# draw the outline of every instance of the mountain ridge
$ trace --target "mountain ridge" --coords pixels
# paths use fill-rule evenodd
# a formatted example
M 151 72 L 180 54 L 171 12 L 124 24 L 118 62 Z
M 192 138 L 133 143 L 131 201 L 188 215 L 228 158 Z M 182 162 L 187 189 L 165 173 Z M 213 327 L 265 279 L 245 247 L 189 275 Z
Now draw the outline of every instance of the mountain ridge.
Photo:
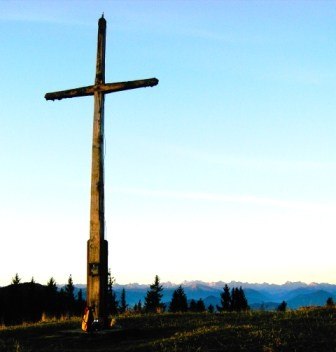
M 241 286 L 244 289 L 248 302 L 253 309 L 275 309 L 283 300 L 287 302 L 289 308 L 295 309 L 309 305 L 324 305 L 326 298 L 331 297 L 336 301 L 336 284 L 322 283 L 305 283 L 300 281 L 292 282 L 287 280 L 284 284 L 256 283 L 250 283 L 237 281 L 225 282 L 221 281 L 213 282 L 206 282 L 199 280 L 193 280 L 189 281 L 185 280 L 180 284 L 176 284 L 171 282 L 162 282 L 163 290 L 162 302 L 169 302 L 174 291 L 179 285 L 182 285 L 189 300 L 202 298 L 206 303 L 211 302 L 212 305 L 220 304 L 220 295 L 226 283 L 230 288 Z M 126 292 L 126 298 L 130 307 L 139 302 L 143 302 L 150 284 L 141 284 L 137 283 L 121 284 L 115 283 L 113 286 L 119 300 L 121 291 L 124 288 Z M 84 298 L 86 295 L 86 285 L 80 284 L 75 285 L 76 290 L 82 289 Z

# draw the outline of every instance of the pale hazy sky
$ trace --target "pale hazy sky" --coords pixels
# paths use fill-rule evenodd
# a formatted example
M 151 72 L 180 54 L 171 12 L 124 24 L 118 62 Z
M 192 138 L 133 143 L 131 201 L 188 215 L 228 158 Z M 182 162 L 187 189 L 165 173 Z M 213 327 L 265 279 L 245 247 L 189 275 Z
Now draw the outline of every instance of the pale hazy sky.
M 163 281 L 180 282 L 184 280 L 271 282 L 295 281 L 336 283 L 335 235 L 336 229 L 336 1 L 8 1 L 0 0 L 0 164 L 0 222 L 1 226 L 0 285 L 7 285 L 16 272 L 27 282 L 33 276 L 39 283 L 46 283 L 51 276 L 63 284 L 71 273 L 75 283 L 86 283 L 86 242 L 89 236 L 89 207 L 93 97 L 87 97 L 51 102 L 44 101 L 44 93 L 93 84 L 95 71 L 97 22 L 103 11 L 107 22 L 106 81 L 111 82 L 156 77 L 161 81 L 157 87 L 110 94 L 106 98 L 105 114 L 106 122 L 106 222 L 109 247 L 109 266 L 118 283 L 139 282 L 149 284 L 157 273 Z

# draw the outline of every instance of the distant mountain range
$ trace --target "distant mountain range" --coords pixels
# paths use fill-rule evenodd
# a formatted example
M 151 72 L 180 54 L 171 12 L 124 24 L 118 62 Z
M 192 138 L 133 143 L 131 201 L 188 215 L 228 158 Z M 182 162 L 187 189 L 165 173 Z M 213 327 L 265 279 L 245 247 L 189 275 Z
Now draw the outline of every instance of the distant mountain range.
M 325 305 L 327 298 L 332 297 L 336 303 L 336 285 L 325 283 L 312 283 L 308 284 L 301 282 L 287 282 L 281 285 L 264 283 L 257 284 L 232 281 L 227 283 L 230 288 L 242 286 L 249 304 L 252 309 L 267 309 L 265 310 L 275 309 L 282 301 L 286 301 L 289 308 L 296 309 L 303 306 L 321 306 Z M 220 294 L 223 290 L 225 283 L 221 281 L 208 283 L 201 281 L 184 281 L 182 285 L 187 296 L 188 300 L 202 298 L 207 306 L 211 304 L 215 307 L 220 304 Z M 140 301 L 143 303 L 148 289 L 149 285 L 134 283 L 123 285 L 115 284 L 113 287 L 119 299 L 121 291 L 125 287 L 126 295 L 126 299 L 130 308 Z M 164 288 L 163 293 L 163 302 L 170 302 L 173 292 L 179 285 L 167 282 L 162 284 Z M 76 284 L 76 293 L 79 289 L 83 289 L 83 296 L 86 297 L 86 285 Z

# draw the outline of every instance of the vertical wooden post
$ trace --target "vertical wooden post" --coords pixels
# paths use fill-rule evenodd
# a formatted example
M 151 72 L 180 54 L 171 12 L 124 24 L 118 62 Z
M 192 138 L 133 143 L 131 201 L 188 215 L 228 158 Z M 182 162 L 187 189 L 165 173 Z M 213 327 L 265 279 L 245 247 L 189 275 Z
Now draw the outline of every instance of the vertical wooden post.
M 94 319 L 98 319 L 102 324 L 106 324 L 107 320 L 107 291 L 108 269 L 108 247 L 107 242 L 104 238 L 105 227 L 104 206 L 104 93 L 97 90 L 94 94 L 94 111 L 93 132 L 92 155 L 91 192 L 90 225 L 90 238 L 88 242 L 87 275 L 87 303 L 89 307 L 93 308 Z M 102 17 L 99 21 L 96 72 L 95 85 L 105 84 L 105 54 L 106 32 L 106 20 Z
M 48 93 L 45 94 L 45 100 L 51 100 L 78 97 L 83 96 L 94 95 L 94 111 L 93 132 L 92 155 L 91 188 L 90 231 L 90 238 L 87 243 L 87 306 L 93 310 L 94 319 L 98 320 L 101 324 L 106 325 L 108 316 L 107 305 L 108 256 L 108 244 L 105 238 L 104 195 L 104 100 L 105 94 L 120 91 L 145 87 L 151 87 L 158 84 L 158 80 L 154 78 L 149 79 L 105 84 L 105 56 L 106 34 L 106 21 L 103 16 L 99 19 L 98 26 L 98 38 L 95 85 Z

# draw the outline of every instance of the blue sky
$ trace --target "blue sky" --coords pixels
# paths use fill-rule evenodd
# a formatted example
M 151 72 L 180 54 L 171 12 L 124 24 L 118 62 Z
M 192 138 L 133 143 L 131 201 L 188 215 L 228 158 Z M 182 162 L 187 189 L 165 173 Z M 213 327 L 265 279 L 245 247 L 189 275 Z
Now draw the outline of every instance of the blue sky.
M 156 77 L 161 81 L 157 87 L 110 94 L 106 98 L 106 158 L 106 220 L 109 245 L 109 266 L 118 283 L 136 282 L 149 283 L 157 273 L 163 281 L 181 282 L 185 280 L 271 282 L 295 281 L 336 283 L 336 263 L 334 258 L 336 197 L 336 125 L 335 121 L 336 59 L 336 3 L 331 1 L 3 1 L 0 5 L 0 92 L 1 119 L 0 140 L 0 215 L 2 244 L 0 285 L 8 284 L 17 271 L 24 281 L 33 277 L 43 284 L 53 275 L 58 283 L 66 282 L 70 272 L 77 283 L 86 281 L 86 244 L 89 234 L 89 204 L 93 99 L 88 97 L 52 102 L 44 101 L 44 93 L 93 84 L 94 79 L 97 31 L 97 22 L 103 11 L 107 22 L 106 80 L 110 82 Z

